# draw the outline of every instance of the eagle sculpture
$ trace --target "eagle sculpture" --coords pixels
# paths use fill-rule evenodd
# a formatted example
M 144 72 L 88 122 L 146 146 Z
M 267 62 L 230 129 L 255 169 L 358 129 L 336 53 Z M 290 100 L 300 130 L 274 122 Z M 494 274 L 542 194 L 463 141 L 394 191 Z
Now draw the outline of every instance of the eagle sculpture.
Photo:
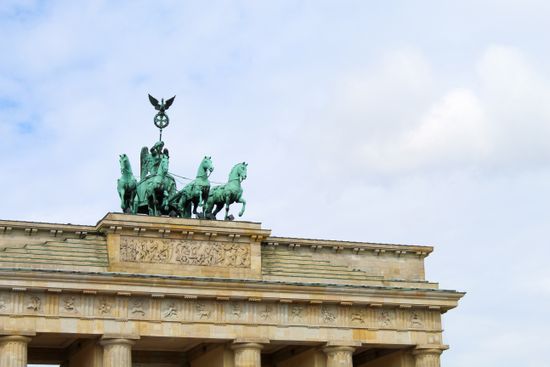
M 166 103 L 162 98 L 160 104 L 158 100 L 149 94 L 148 95 L 149 99 L 151 103 L 160 114 L 164 114 L 164 112 L 173 104 L 175 97 L 175 96 L 166 100 Z

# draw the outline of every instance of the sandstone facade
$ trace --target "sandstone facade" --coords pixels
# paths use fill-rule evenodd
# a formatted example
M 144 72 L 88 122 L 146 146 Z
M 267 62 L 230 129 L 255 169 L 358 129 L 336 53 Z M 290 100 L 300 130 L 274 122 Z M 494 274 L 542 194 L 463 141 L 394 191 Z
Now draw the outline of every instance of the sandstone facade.
M 207 221 L 109 213 L 94 226 L 6 221 L 0 221 L 0 367 L 22 367 L 29 363 L 58 363 L 70 367 L 151 366 L 166 367 L 309 367 L 437 367 L 441 352 L 447 348 L 442 339 L 441 315 L 456 306 L 463 293 L 439 289 L 438 284 L 424 280 L 424 259 L 432 251 L 431 247 L 272 237 L 259 223 Z

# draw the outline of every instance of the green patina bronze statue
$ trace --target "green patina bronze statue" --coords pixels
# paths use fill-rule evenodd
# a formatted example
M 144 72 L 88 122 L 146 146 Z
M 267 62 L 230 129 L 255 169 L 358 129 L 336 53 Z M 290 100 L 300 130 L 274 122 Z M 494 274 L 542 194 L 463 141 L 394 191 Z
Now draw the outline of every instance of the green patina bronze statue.
M 218 212 L 225 206 L 225 220 L 234 220 L 233 216 L 229 214 L 229 208 L 231 204 L 237 202 L 243 204 L 239 213 L 239 217 L 243 215 L 246 207 L 246 202 L 242 197 L 243 189 L 242 191 L 241 182 L 247 178 L 247 163 L 243 162 L 234 166 L 230 172 L 228 182 L 224 185 L 217 186 L 212 189 L 207 201 L 204 209 L 205 217 L 209 219 L 215 219 Z
M 124 213 L 131 213 L 133 209 L 137 185 L 137 181 L 133 175 L 133 174 L 129 159 L 126 154 L 122 154 L 119 159 L 121 171 L 121 178 L 118 179 L 117 183 L 117 187 L 118 191 L 121 201 L 121 207 Z
M 120 155 L 120 162 L 121 176 L 118 180 L 117 187 L 123 212 L 134 214 L 146 214 L 154 216 L 165 215 L 176 217 L 191 218 L 194 214 L 197 218 L 216 219 L 216 214 L 225 206 L 225 220 L 234 220 L 233 216 L 229 214 L 229 206 L 234 202 L 243 203 L 239 216 L 243 215 L 246 203 L 242 196 L 241 182 L 247 177 L 247 163 L 240 163 L 234 166 L 225 185 L 216 186 L 211 191 L 209 177 L 214 168 L 210 156 L 205 156 L 198 168 L 196 179 L 185 185 L 183 189 L 177 190 L 175 178 L 169 173 L 169 151 L 165 147 L 162 138 L 162 130 L 168 126 L 169 119 L 165 112 L 173 103 L 175 96 L 165 102 L 163 98 L 160 102 L 149 94 L 149 100 L 158 112 L 154 119 L 155 126 L 160 130 L 160 139 L 151 148 L 143 147 L 140 156 L 140 178 L 138 182 L 134 176 L 130 162 L 126 154 Z
M 156 216 L 164 214 L 169 214 L 169 198 L 176 190 L 176 183 L 174 178 L 168 174 L 169 158 L 166 154 L 162 154 L 159 158 L 159 163 L 153 174 L 140 181 L 137 187 L 137 193 L 134 206 L 134 213 L 146 213 L 150 215 Z
M 214 168 L 210 156 L 205 156 L 200 164 L 197 172 L 196 179 L 188 184 L 180 191 L 169 200 L 172 202 L 177 202 L 177 210 L 181 215 L 183 217 L 189 218 L 193 215 L 202 218 L 204 213 L 198 213 L 197 209 L 204 206 L 209 196 L 210 188 L 210 181 L 208 179 Z

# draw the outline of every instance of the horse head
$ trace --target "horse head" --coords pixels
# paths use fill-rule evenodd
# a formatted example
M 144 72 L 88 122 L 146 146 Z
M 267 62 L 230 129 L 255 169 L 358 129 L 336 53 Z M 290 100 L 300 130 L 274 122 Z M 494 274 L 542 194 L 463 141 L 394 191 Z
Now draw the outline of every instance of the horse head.
M 121 170 L 121 174 L 125 175 L 126 174 L 132 174 L 132 171 L 130 162 L 128 156 L 125 154 L 121 154 L 119 157 L 120 166 Z
M 247 168 L 248 164 L 244 162 L 235 165 L 232 169 L 229 175 L 229 181 L 239 180 L 239 183 L 246 179 L 247 177 Z
M 202 161 L 199 167 L 197 174 L 197 178 L 200 177 L 205 177 L 203 176 L 209 177 L 212 172 L 214 169 L 214 167 L 210 156 L 205 156 Z
M 163 154 L 160 161 L 157 173 L 157 175 L 161 176 L 165 176 L 168 174 L 169 166 L 169 159 L 167 155 Z

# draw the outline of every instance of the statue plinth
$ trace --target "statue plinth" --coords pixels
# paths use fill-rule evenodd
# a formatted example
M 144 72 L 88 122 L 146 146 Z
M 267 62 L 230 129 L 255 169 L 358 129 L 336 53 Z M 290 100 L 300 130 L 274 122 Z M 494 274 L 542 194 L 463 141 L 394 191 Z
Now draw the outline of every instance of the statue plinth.
M 211 277 L 225 277 L 249 279 L 261 279 L 261 241 L 270 235 L 270 230 L 262 229 L 260 223 L 216 221 L 109 213 L 97 225 L 98 230 L 106 234 L 109 260 L 109 271 L 186 276 Z

